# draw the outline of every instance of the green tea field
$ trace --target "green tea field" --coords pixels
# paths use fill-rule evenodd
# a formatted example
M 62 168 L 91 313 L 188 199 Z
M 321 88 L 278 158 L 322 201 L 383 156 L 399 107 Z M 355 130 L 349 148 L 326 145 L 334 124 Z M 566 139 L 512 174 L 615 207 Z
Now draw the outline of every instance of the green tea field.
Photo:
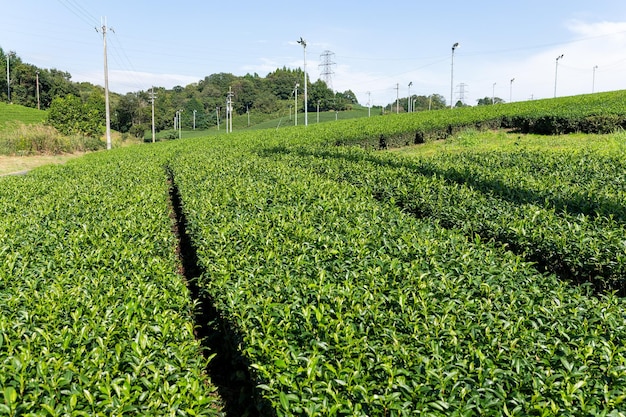
M 626 416 L 626 150 L 626 91 L 550 100 L 386 116 L 168 141 L 89 154 L 60 165 L 39 168 L 24 176 L 0 178 L 0 415 L 343 416 Z

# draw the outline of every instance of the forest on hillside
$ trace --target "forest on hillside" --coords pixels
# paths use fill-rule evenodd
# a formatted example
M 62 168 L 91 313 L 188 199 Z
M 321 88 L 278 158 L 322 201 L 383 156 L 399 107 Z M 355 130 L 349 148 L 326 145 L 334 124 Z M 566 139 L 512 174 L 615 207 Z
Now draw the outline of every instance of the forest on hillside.
M 176 86 L 171 89 L 155 86 L 153 90 L 132 92 L 124 94 L 110 92 L 111 106 L 111 127 L 120 132 L 138 133 L 149 128 L 152 119 L 151 96 L 155 95 L 155 124 L 157 131 L 171 128 L 176 113 L 180 111 L 182 126 L 190 127 L 194 120 L 197 128 L 208 128 L 217 124 L 219 117 L 224 118 L 227 96 L 231 92 L 233 113 L 239 115 L 249 112 L 267 115 L 277 114 L 294 104 L 295 85 L 303 83 L 303 70 L 279 68 L 263 77 L 255 73 L 238 76 L 228 73 L 213 74 L 187 86 Z M 71 96 L 78 97 L 85 103 L 94 95 L 104 95 L 104 87 L 85 82 L 74 82 L 70 73 L 56 69 L 44 69 L 23 61 L 16 52 L 0 49 L 0 101 L 48 110 L 55 99 Z M 321 80 L 308 83 L 308 110 L 337 111 L 347 110 L 357 103 L 357 98 L 352 91 L 334 92 Z M 297 105 L 302 112 L 304 104 L 300 99 Z M 303 89 L 300 84 L 297 93 L 302 94 Z
M 197 82 L 184 86 L 176 86 L 170 89 L 157 86 L 150 90 L 120 94 L 110 91 L 111 109 L 111 126 L 114 130 L 139 136 L 150 129 L 152 118 L 151 97 L 155 96 L 155 129 L 159 131 L 173 128 L 175 115 L 180 114 L 182 126 L 187 129 L 194 125 L 199 129 L 205 129 L 217 125 L 219 120 L 225 118 L 227 97 L 231 92 L 233 115 L 254 114 L 266 119 L 275 116 L 283 116 L 294 103 L 294 94 L 303 95 L 303 69 L 278 68 L 264 77 L 255 73 L 239 76 L 228 73 L 218 73 L 206 76 Z M 104 87 L 86 82 L 73 82 L 71 73 L 56 69 L 46 69 L 24 62 L 16 52 L 3 50 L 0 46 L 0 101 L 48 110 L 55 99 L 63 99 L 71 95 L 87 103 L 93 95 L 104 95 Z M 309 79 L 307 83 L 308 101 L 308 111 L 340 111 L 349 110 L 359 101 L 352 90 L 336 92 L 329 88 L 325 82 L 319 79 L 313 82 Z M 415 111 L 443 108 L 447 104 L 442 96 L 435 94 L 428 96 L 414 96 L 412 106 Z M 408 106 L 408 98 L 404 97 L 393 105 L 405 110 Z M 297 101 L 298 111 L 304 111 L 304 100 Z

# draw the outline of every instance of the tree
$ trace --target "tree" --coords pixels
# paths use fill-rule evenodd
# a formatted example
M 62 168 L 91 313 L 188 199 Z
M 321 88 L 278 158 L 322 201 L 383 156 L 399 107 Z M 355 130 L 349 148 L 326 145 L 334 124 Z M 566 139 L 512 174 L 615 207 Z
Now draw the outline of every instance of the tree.
M 415 104 L 414 111 L 423 111 L 443 109 L 447 107 L 445 99 L 442 95 L 438 94 L 432 94 L 428 96 L 423 96 L 423 95 L 415 97 L 416 101 Z
M 271 92 L 263 91 L 257 96 L 252 108 L 260 112 L 268 114 L 273 113 L 279 110 L 280 106 L 279 102 Z
M 92 137 L 98 137 L 102 135 L 104 131 L 104 117 L 105 119 L 104 99 L 102 96 L 93 94 L 84 104 L 79 97 L 73 95 L 69 95 L 65 97 L 58 97 L 54 99 L 50 107 L 47 118 L 47 123 L 54 127 L 62 133 L 66 135 L 80 135 Z
M 358 104 L 358 101 L 355 94 L 350 90 L 347 90 L 342 93 L 337 92 L 337 98 L 339 98 L 345 101 L 350 104 Z
M 291 98 L 296 84 L 303 82 L 303 72 L 300 70 L 291 70 L 283 67 L 283 69 L 279 69 L 267 75 L 267 81 L 270 86 L 270 91 L 280 100 L 287 100 Z M 303 91 L 302 85 L 300 90 Z
M 504 103 L 504 100 L 498 97 L 485 97 L 477 100 L 477 105 L 488 105 L 499 104 Z
M 309 110 L 316 110 L 319 101 L 321 111 L 327 111 L 332 109 L 334 98 L 334 94 L 332 90 L 328 88 L 326 83 L 322 80 L 318 80 L 312 84 L 308 91 L 309 95 L 309 99 L 308 102 L 309 106 Z
M 234 94 L 234 100 L 233 102 L 235 113 L 242 114 L 246 113 L 253 105 L 256 98 L 257 94 L 254 84 L 251 80 L 243 78 L 238 80 L 234 82 L 232 86 L 232 90 Z
M 141 123 L 138 119 L 139 107 L 137 94 L 129 93 L 120 98 L 112 109 L 113 116 L 111 125 L 113 129 L 123 133 L 129 132 L 133 124 Z

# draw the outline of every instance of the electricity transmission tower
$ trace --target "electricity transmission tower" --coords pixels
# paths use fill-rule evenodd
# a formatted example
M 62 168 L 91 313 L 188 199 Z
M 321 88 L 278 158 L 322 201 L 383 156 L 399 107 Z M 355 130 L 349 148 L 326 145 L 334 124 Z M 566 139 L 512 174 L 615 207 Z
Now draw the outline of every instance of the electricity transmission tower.
M 459 99 L 461 102 L 461 103 L 465 104 L 465 96 L 467 92 L 466 88 L 468 84 L 462 83 L 459 86 L 459 91 L 458 93 Z
M 332 81 L 332 76 L 334 73 L 332 66 L 337 64 L 333 60 L 334 53 L 326 49 L 320 56 L 322 62 L 318 65 L 322 68 L 321 73 L 321 77 L 326 84 L 329 89 L 333 90 Z

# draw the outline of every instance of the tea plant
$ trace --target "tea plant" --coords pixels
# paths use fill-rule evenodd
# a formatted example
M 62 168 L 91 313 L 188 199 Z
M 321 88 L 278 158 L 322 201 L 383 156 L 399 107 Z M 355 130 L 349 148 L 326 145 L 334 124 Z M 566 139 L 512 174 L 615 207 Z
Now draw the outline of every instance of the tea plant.
M 586 286 L 572 287 L 553 276 L 538 273 L 530 264 L 496 246 L 441 228 L 437 223 L 405 214 L 389 201 L 373 199 L 371 184 L 347 181 L 343 176 L 372 175 L 364 158 L 327 155 L 317 158 L 268 142 L 266 151 L 252 152 L 250 144 L 235 142 L 223 147 L 186 143 L 187 152 L 179 154 L 170 164 L 179 187 L 192 236 L 204 271 L 200 285 L 240 335 L 238 346 L 253 365 L 260 394 L 272 402 L 278 415 L 405 415 L 424 413 L 431 415 L 576 415 L 620 413 L 626 387 L 624 350 L 619 341 L 626 329 L 622 313 L 623 301 L 611 295 L 594 297 Z
M 15 415 L 219 415 L 218 400 L 204 372 L 206 362 L 194 337 L 193 306 L 181 277 L 176 274 L 177 262 L 167 203 L 167 182 L 158 158 L 135 152 L 120 153 L 111 156 L 98 155 L 60 167 L 41 169 L 26 177 L 1 179 L 0 189 L 0 366 L 0 415 Z

